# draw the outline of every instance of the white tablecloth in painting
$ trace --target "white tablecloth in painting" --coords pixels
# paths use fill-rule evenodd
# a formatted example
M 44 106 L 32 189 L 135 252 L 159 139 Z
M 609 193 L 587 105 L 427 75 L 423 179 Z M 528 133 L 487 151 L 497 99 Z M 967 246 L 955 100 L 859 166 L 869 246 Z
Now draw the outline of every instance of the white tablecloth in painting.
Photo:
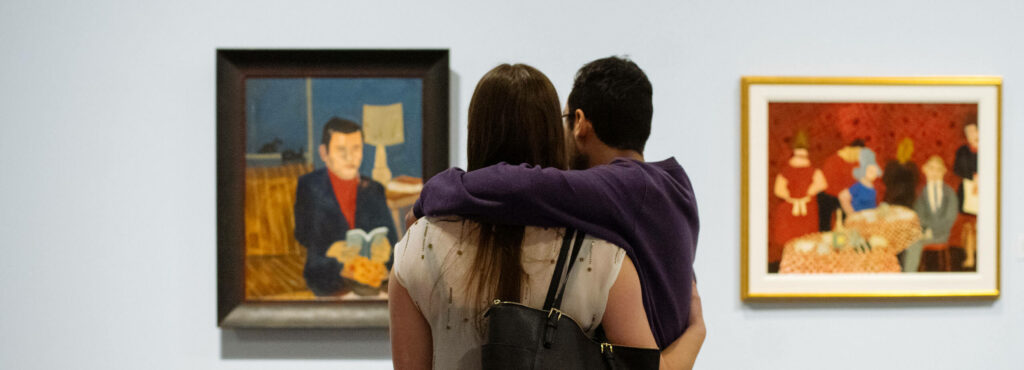
M 824 232 L 809 234 L 790 240 L 784 247 L 779 273 L 857 273 L 902 272 L 896 255 L 922 236 L 919 219 L 914 211 L 906 207 L 889 205 L 884 203 L 877 208 L 856 212 L 845 221 L 843 230 Z

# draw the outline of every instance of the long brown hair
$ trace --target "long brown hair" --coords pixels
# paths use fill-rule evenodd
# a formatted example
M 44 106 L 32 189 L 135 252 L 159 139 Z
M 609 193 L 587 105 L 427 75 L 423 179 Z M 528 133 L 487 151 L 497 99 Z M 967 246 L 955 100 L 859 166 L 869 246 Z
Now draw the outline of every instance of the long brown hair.
M 567 168 L 566 144 L 557 92 L 547 77 L 535 68 L 522 64 L 501 64 L 485 74 L 477 85 L 470 103 L 468 121 L 468 170 L 474 170 L 502 162 L 513 164 L 528 164 L 546 167 Z M 496 298 L 511 301 L 520 301 L 524 275 L 521 260 L 524 226 L 502 225 L 480 222 L 478 248 L 471 269 L 468 289 L 470 301 L 475 303 Z

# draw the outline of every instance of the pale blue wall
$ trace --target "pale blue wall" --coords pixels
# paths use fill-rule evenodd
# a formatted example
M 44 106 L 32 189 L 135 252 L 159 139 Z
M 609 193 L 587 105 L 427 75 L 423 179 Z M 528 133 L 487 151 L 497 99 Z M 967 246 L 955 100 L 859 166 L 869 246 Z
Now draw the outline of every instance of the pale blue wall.
M 62 2 L 11 0 L 0 2 L 0 242 L 0 368 L 307 369 L 391 368 L 385 331 L 223 331 L 215 327 L 215 48 L 450 48 L 453 86 L 454 163 L 465 164 L 465 112 L 476 81 L 499 62 L 527 62 L 549 74 L 564 99 L 574 71 L 584 62 L 612 54 L 629 54 L 646 70 L 655 86 L 655 120 L 648 158 L 676 156 L 691 174 L 700 202 L 703 230 L 697 264 L 709 334 L 697 366 L 708 369 L 1020 369 L 1016 355 L 1024 345 L 1024 261 L 1013 248 L 1022 232 L 1024 200 L 1013 191 L 1024 187 L 1022 110 L 1024 7 L 1020 1 L 669 1 L 627 5 L 620 1 L 537 1 L 493 2 L 452 0 L 397 3 L 392 1 L 256 1 Z M 1003 296 L 993 303 L 845 303 L 744 305 L 739 299 L 739 75 L 920 75 L 991 74 L 1005 76 L 1003 128 Z

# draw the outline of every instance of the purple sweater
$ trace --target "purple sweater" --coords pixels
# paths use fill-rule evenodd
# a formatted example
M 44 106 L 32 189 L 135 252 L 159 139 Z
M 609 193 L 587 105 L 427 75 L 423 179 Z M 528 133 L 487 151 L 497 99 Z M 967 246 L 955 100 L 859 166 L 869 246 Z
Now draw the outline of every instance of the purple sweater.
M 414 208 L 415 216 L 459 215 L 493 223 L 573 227 L 617 245 L 624 249 L 636 267 L 642 289 L 643 302 L 650 326 L 659 347 L 663 349 L 684 333 L 688 323 L 694 257 L 699 227 L 696 201 L 688 176 L 674 158 L 658 162 L 644 162 L 619 158 L 609 164 L 578 171 L 567 171 L 523 165 L 516 166 L 503 163 L 469 172 L 453 168 L 438 174 L 427 182 Z

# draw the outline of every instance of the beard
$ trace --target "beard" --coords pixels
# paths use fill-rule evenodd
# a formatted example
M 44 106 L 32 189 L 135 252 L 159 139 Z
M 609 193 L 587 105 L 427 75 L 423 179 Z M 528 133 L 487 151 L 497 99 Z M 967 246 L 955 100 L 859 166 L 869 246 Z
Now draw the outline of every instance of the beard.
M 575 170 L 584 170 L 590 168 L 590 159 L 588 155 L 579 151 L 574 150 L 570 158 L 570 169 Z
M 579 145 L 571 134 L 567 134 L 565 138 L 566 142 L 566 149 L 568 156 L 568 165 L 570 170 L 584 170 L 590 168 L 590 157 L 580 149 Z

